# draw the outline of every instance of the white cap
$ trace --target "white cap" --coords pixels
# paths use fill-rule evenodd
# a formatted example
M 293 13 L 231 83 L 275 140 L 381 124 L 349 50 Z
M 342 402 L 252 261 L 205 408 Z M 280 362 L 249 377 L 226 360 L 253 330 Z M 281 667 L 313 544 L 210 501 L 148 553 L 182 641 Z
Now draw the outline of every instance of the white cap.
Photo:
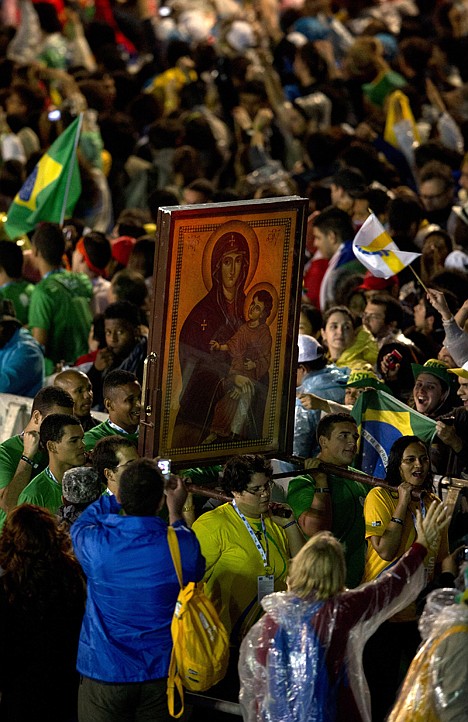
M 298 342 L 299 350 L 298 363 L 305 363 L 314 361 L 323 356 L 323 348 L 317 340 L 313 337 L 308 335 L 303 334 L 298 336 Z

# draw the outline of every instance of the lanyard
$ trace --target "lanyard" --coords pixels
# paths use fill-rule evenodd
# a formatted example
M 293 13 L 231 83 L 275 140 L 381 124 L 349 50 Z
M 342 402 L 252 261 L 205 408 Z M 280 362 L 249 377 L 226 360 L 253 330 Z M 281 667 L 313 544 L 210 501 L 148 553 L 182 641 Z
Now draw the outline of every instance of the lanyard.
M 45 274 L 43 277 L 43 279 L 45 279 L 52 275 L 60 273 L 62 273 L 66 270 L 63 268 L 55 268 L 57 269 L 53 269 Z
M 425 506 L 423 502 L 422 495 L 419 499 L 419 503 L 421 515 L 424 520 L 426 515 L 426 510 Z M 416 523 L 416 515 L 410 510 L 411 515 L 413 520 L 413 524 L 416 531 L 417 530 Z
M 246 518 L 237 506 L 236 502 L 232 500 L 232 505 L 234 509 L 244 524 L 254 543 L 263 561 L 263 565 L 266 569 L 268 566 L 268 543 L 265 523 L 262 515 L 261 518 L 262 531 L 265 541 L 265 545 L 266 549 L 263 548 L 258 539 L 254 531 Z
M 130 435 L 132 433 L 123 429 L 109 419 L 107 419 L 107 422 L 110 427 L 115 431 L 116 431 L 120 434 L 126 435 Z
M 45 470 L 46 475 L 54 482 L 59 485 L 60 485 L 60 482 L 59 482 L 51 471 L 48 465 Z
M 433 556 L 429 556 L 424 572 L 425 572 L 425 584 L 432 580 L 434 572 L 436 559 L 434 554 L 431 555 Z M 421 495 L 419 500 L 419 504 L 422 518 L 424 519 L 426 515 L 426 509 Z M 411 511 L 415 532 L 417 536 L 416 515 Z

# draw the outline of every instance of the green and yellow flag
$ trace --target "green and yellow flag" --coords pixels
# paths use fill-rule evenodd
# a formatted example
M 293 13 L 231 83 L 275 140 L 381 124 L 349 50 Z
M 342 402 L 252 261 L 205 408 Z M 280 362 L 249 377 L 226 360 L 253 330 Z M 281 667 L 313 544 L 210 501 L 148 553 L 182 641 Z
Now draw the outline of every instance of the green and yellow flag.
M 57 139 L 40 160 L 14 199 L 7 213 L 7 220 L 4 227 L 8 236 L 13 239 L 33 229 L 40 221 L 59 222 L 71 215 L 81 193 L 81 182 L 76 153 L 81 126 L 81 117 L 78 117 Z
M 394 442 L 402 436 L 411 435 L 417 436 L 425 442 L 430 444 L 436 432 L 436 421 L 418 412 L 392 396 L 381 390 L 366 390 L 358 399 L 351 412 L 357 424 L 360 435 L 360 444 L 358 454 L 359 462 L 354 464 L 363 472 L 384 478 L 390 449 Z

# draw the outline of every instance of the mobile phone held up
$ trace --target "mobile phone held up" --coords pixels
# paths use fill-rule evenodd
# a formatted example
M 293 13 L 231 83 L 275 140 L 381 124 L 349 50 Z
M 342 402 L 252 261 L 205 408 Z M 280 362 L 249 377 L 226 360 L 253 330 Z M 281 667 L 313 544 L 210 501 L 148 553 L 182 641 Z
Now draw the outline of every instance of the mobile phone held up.
M 403 357 L 401 353 L 395 349 L 394 349 L 388 357 L 387 360 L 387 365 L 389 370 L 393 370 L 395 369 L 397 364 L 401 362 Z
M 157 463 L 160 470 L 165 480 L 169 480 L 171 473 L 171 461 L 172 460 L 168 459 L 160 458 Z

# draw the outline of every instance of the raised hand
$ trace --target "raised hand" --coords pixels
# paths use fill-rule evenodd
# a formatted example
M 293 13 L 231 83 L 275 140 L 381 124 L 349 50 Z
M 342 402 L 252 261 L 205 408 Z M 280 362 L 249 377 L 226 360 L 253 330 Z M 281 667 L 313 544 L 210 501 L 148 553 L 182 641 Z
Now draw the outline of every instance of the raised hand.
M 437 550 L 439 540 L 443 531 L 448 527 L 450 520 L 446 509 L 441 502 L 434 500 L 431 504 L 424 519 L 419 509 L 417 510 L 416 515 L 417 542 L 426 547 L 429 551 L 434 552 Z

